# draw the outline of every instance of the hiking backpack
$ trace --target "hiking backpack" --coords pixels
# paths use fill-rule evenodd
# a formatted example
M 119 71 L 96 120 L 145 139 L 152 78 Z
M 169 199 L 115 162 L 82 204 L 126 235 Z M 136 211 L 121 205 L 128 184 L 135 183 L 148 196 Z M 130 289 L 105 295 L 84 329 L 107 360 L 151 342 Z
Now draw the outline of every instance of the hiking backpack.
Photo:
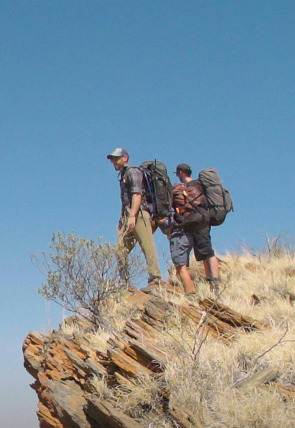
M 224 221 L 228 212 L 234 211 L 232 199 L 230 194 L 228 190 L 223 187 L 221 180 L 215 168 L 208 168 L 203 170 L 199 174 L 198 181 L 201 183 L 203 190 L 208 202 L 208 206 L 210 214 L 210 225 L 215 226 L 221 225 Z
M 207 203 L 206 199 L 202 190 L 194 186 L 188 186 L 183 183 L 177 183 L 173 185 L 173 200 L 172 205 L 175 211 L 175 218 L 176 222 L 184 226 L 189 226 L 193 228 L 197 227 L 202 227 L 209 224 L 209 212 L 207 208 Z
M 171 209 L 173 193 L 172 185 L 167 172 L 167 169 L 164 163 L 155 160 L 153 161 L 146 161 L 142 163 L 139 167 L 143 173 L 144 180 L 144 184 L 146 195 L 147 201 L 150 207 L 151 215 L 152 219 L 160 219 L 169 216 L 171 213 Z

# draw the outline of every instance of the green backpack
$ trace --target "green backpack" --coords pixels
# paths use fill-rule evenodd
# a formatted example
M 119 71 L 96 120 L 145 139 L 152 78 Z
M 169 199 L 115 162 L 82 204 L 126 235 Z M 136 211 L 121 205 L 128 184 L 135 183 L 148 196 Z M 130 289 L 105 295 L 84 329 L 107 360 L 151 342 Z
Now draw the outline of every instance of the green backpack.
M 203 190 L 208 202 L 208 206 L 210 214 L 210 225 L 215 226 L 221 225 L 224 221 L 228 212 L 234 211 L 232 198 L 228 190 L 223 187 L 222 182 L 215 168 L 208 168 L 201 171 L 199 175 L 198 179 L 202 186 Z

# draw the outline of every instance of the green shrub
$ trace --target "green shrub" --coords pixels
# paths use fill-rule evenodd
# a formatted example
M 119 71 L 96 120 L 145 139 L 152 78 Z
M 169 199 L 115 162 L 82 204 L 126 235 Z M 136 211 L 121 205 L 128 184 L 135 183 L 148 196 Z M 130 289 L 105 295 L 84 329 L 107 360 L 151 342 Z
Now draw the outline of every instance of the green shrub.
M 47 278 L 38 292 L 47 299 L 55 302 L 70 311 L 78 312 L 86 318 L 97 325 L 102 325 L 104 321 L 103 316 L 103 307 L 109 297 L 117 294 L 130 284 L 120 280 L 120 267 L 122 270 L 122 263 L 127 263 L 127 254 L 125 249 L 111 243 L 105 243 L 100 239 L 98 243 L 76 236 L 72 233 L 65 236 L 60 232 L 53 234 L 51 244 L 51 254 L 47 255 L 43 251 L 43 257 L 41 261 L 33 255 L 32 261 Z M 144 272 L 144 265 L 139 254 L 133 251 L 131 255 L 129 274 L 130 281 Z

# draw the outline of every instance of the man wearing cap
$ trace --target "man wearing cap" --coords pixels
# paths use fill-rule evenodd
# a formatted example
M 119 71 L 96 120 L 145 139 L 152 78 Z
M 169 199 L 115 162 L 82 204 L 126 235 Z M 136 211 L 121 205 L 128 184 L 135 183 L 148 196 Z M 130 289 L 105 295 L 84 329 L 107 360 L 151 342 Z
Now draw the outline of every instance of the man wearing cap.
M 154 242 L 147 201 L 145 197 L 142 172 L 138 167 L 132 167 L 129 163 L 129 154 L 124 148 L 117 148 L 106 157 L 111 161 L 116 171 L 119 171 L 120 177 L 120 186 L 122 206 L 120 219 L 118 229 L 118 240 L 129 253 L 138 241 L 145 256 L 149 278 L 148 279 L 149 285 L 159 284 L 161 279 L 160 270 L 158 264 L 158 258 Z M 121 262 L 121 279 L 129 285 L 129 276 L 127 264 L 125 257 Z
M 212 246 L 210 232 L 211 226 L 208 224 L 203 227 L 197 230 L 190 232 L 192 237 L 194 253 L 197 261 L 203 261 L 206 278 L 210 285 L 210 289 L 217 294 L 219 293 L 219 265 L 218 260 L 214 253 Z M 176 172 L 175 172 L 181 182 L 185 184 L 189 187 L 190 186 L 196 187 L 198 191 L 203 192 L 201 184 L 198 180 L 193 180 L 191 176 L 192 171 L 189 165 L 185 163 L 177 165 Z

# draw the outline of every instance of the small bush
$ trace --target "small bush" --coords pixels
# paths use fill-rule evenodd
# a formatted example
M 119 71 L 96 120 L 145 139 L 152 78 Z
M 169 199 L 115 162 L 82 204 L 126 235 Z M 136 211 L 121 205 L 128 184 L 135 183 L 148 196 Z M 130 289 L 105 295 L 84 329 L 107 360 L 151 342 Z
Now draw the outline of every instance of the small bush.
M 51 300 L 62 306 L 67 310 L 78 313 L 92 322 L 96 325 L 101 325 L 105 322 L 103 314 L 105 304 L 110 297 L 118 294 L 130 284 L 120 280 L 120 269 L 122 269 L 122 261 L 127 262 L 127 254 L 125 249 L 121 246 L 110 243 L 104 243 L 101 239 L 98 243 L 76 236 L 72 233 L 65 236 L 60 232 L 53 234 L 50 247 L 52 251 L 49 257 L 44 251 L 42 260 L 37 259 L 33 254 L 32 261 L 47 278 L 38 292 L 47 299 Z M 138 277 L 145 271 L 142 259 L 136 252 L 132 252 L 129 271 L 130 280 Z

